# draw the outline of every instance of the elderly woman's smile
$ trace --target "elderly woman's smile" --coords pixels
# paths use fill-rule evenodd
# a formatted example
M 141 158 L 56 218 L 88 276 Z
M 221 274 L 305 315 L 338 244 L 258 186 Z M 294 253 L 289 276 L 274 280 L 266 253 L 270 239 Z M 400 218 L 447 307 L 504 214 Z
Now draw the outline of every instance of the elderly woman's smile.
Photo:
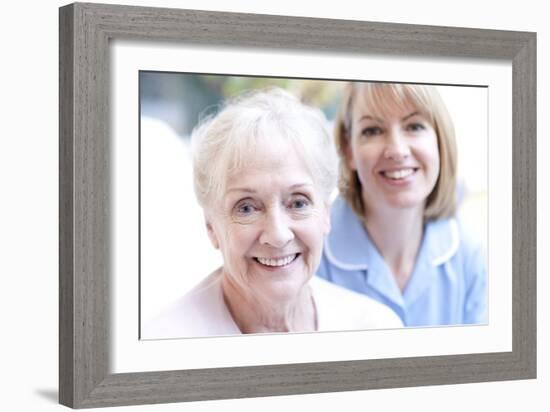
M 261 264 L 265 266 L 274 268 L 278 268 L 290 265 L 300 254 L 291 254 L 291 255 L 280 257 L 255 257 L 254 259 Z

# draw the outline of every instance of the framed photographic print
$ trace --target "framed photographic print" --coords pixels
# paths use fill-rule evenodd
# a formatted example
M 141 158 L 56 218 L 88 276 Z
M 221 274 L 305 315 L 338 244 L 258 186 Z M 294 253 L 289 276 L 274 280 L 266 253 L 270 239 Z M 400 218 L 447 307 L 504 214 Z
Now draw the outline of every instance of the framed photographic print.
M 488 88 L 483 86 L 428 85 L 266 77 L 153 71 L 139 71 L 140 118 L 139 123 L 139 186 L 140 332 L 140 339 L 199 337 L 201 329 L 210 336 L 217 334 L 212 328 L 202 329 L 200 324 L 212 323 L 188 315 L 192 324 L 185 327 L 181 319 L 192 309 L 186 306 L 187 299 L 178 299 L 231 258 L 223 256 L 210 244 L 202 209 L 195 199 L 191 169 L 191 135 L 198 139 L 198 126 L 206 124 L 220 112 L 250 95 L 268 96 L 275 91 L 293 93 L 309 104 L 321 109 L 330 123 L 334 123 L 339 103 L 346 88 L 374 87 L 381 91 L 425 91 L 435 93 L 441 98 L 456 131 L 459 185 L 457 189 L 460 221 L 481 250 L 487 250 L 487 128 Z M 482 314 L 487 306 L 485 270 L 478 270 L 479 289 L 468 302 L 479 301 L 474 314 L 457 316 L 464 304 L 446 298 L 445 308 L 434 308 L 433 314 L 423 298 L 401 318 L 411 326 L 459 325 L 485 323 Z M 343 253 L 361 239 L 354 239 L 348 234 L 338 237 L 338 231 L 345 232 L 348 228 L 333 228 L 325 244 L 323 263 L 318 272 L 328 278 L 333 264 L 338 275 L 342 260 L 348 257 Z M 408 301 L 415 301 L 419 291 L 424 293 L 426 286 L 437 284 L 426 271 L 421 273 L 427 282 L 412 283 L 407 286 L 405 297 Z M 353 325 L 341 320 L 331 324 L 319 324 L 318 331 L 370 328 L 384 329 L 384 325 Z M 439 255 L 448 254 L 457 242 L 451 237 Z M 135 139 L 127 139 L 128 147 L 116 151 L 127 154 L 135 145 Z M 333 203 L 339 194 L 339 189 L 333 188 L 328 199 Z M 277 138 L 276 130 L 265 131 L 271 142 Z M 287 127 L 291 128 L 295 120 L 286 116 Z M 292 241 L 285 248 L 301 248 Z M 375 69 L 365 67 L 365 71 L 374 76 Z M 339 318 L 353 318 L 352 314 L 341 314 Z M 400 306 L 394 304 L 394 311 L 403 313 Z M 130 210 L 127 205 L 117 221 Z M 231 328 L 224 332 L 221 328 L 218 334 L 231 334 Z M 145 61 L 138 66 L 146 65 L 150 58 L 139 57 Z M 244 128 L 244 121 L 231 123 Z M 451 219 L 443 233 L 454 225 Z M 385 290 L 375 284 L 372 291 Z M 120 135 L 132 136 L 135 132 L 129 131 Z M 323 163 L 330 163 L 326 155 L 322 157 Z M 276 112 L 281 116 L 285 113 L 280 107 Z M 121 290 L 127 290 L 132 287 L 130 282 Z M 423 126 L 411 123 L 409 129 Z M 338 313 L 337 303 L 330 311 Z M 159 67 L 159 58 L 154 58 L 155 66 Z M 331 132 L 329 148 L 334 146 Z M 123 79 L 135 72 L 132 68 Z M 435 250 L 435 244 L 424 249 Z M 156 316 L 166 308 L 163 317 Z M 390 297 L 394 290 L 386 288 Z M 146 56 L 141 47 L 139 56 Z M 214 168 L 209 168 L 210 175 L 215 173 Z M 246 220 L 247 227 L 255 226 Z M 174 306 L 166 303 L 178 301 Z M 241 136 L 248 133 L 242 129 Z M 347 277 L 355 276 L 344 272 Z
M 536 38 L 534 33 L 440 27 L 76 3 L 60 8 L 60 403 L 75 408 L 233 398 L 532 378 L 536 377 L 536 228 L 535 224 Z M 423 323 L 382 302 L 327 274 L 327 282 L 306 269 L 311 255 L 328 266 L 338 247 L 348 249 L 348 235 L 320 244 L 322 221 L 316 194 L 294 190 L 301 168 L 286 174 L 275 168 L 261 175 L 276 147 L 260 152 L 261 143 L 242 145 L 263 159 L 261 169 L 247 169 L 236 180 L 247 195 L 214 205 L 215 191 L 201 198 L 197 172 L 214 185 L 221 158 L 207 157 L 206 166 L 191 172 L 201 143 L 225 116 L 221 130 L 239 130 L 238 138 L 245 136 L 243 108 L 250 99 L 275 88 L 288 107 L 279 109 L 304 115 L 285 117 L 285 126 L 295 121 L 303 132 L 311 109 L 332 126 L 326 128 L 331 135 L 349 85 L 380 85 L 398 90 L 434 90 L 441 98 L 455 126 L 459 172 L 450 194 L 458 198 L 458 213 L 486 252 L 480 262 L 487 267 L 486 285 L 477 294 L 486 314 L 473 320 L 464 316 Z M 243 262 L 270 276 L 285 269 L 326 285 L 327 311 L 318 292 L 306 296 L 300 327 L 249 331 L 250 318 L 233 305 L 223 276 L 214 290 L 200 283 L 219 267 L 238 267 Z M 347 300 L 386 314 L 387 322 L 342 326 L 341 316 L 332 324 L 324 322 Z M 234 329 L 194 329 L 206 322 L 188 302 L 198 291 L 212 290 L 220 305 L 208 307 Z M 286 252 L 267 254 L 265 246 L 249 246 L 234 263 L 235 250 L 261 222 L 266 245 L 291 236 Z M 411 163 L 398 169 L 376 170 L 386 184 L 401 188 L 425 167 Z M 194 327 L 192 332 L 173 331 L 157 315 L 183 296 L 187 300 L 176 315 Z M 399 129 L 417 137 L 433 124 L 418 104 Z M 243 294 L 251 283 L 268 295 L 274 284 L 281 297 L 294 282 L 233 281 Z M 380 138 L 387 124 L 382 115 L 370 116 L 360 135 L 369 134 L 368 145 Z M 252 164 L 237 152 L 230 152 L 224 164 Z M 306 159 L 328 159 L 328 154 L 312 155 L 320 146 L 314 143 L 303 152 Z M 315 184 L 333 202 L 343 190 Z M 282 204 L 276 226 L 263 215 L 273 217 L 270 204 Z M 442 131 L 438 128 L 437 155 L 442 166 Z M 229 191 L 233 174 L 220 174 Z M 274 136 L 300 135 L 271 128 Z M 282 230 L 288 220 L 301 229 Z M 249 177 L 263 175 L 268 186 Z M 402 296 L 416 288 L 411 280 Z M 316 161 L 321 169 L 331 162 Z M 418 309 L 420 319 L 428 310 Z

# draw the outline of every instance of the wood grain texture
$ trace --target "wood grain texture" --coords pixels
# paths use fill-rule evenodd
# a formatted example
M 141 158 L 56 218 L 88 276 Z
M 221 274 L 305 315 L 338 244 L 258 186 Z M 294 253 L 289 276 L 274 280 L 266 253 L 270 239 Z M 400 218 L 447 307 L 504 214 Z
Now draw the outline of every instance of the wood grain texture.
M 65 404 L 73 404 L 73 394 L 72 385 L 74 381 L 74 372 L 75 368 L 73 364 L 74 353 L 72 344 L 74 335 L 73 320 L 73 298 L 73 235 L 74 231 L 73 220 L 73 117 L 74 110 L 73 91 L 73 36 L 74 21 L 66 8 L 65 13 L 60 13 L 59 20 L 60 35 L 59 54 L 60 71 L 59 76 L 59 216 L 59 330 L 59 401 Z
M 535 33 L 348 21 L 308 18 L 77 3 L 60 8 L 60 272 L 60 309 L 60 403 L 74 408 L 264 396 L 534 378 L 536 371 L 536 39 Z M 191 44 L 341 53 L 371 53 L 465 59 L 486 58 L 510 61 L 513 67 L 513 351 L 504 353 L 282 365 L 126 374 L 109 374 L 109 272 L 110 262 L 109 227 L 110 177 L 109 104 L 109 41 L 113 39 L 130 39 Z
M 513 221 L 513 348 L 520 358 L 520 365 L 536 377 L 536 228 L 536 37 L 532 36 L 517 53 L 513 60 L 513 201 L 512 209 Z

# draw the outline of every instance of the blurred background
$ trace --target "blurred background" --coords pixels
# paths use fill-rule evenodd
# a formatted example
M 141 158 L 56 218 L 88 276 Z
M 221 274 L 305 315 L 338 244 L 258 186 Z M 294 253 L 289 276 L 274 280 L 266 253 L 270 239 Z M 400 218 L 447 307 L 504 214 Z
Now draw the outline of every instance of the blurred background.
M 322 109 L 330 124 L 334 122 L 345 82 L 298 79 L 194 74 L 142 71 L 139 77 L 140 105 L 140 197 L 141 321 L 145 322 L 160 312 L 164 307 L 183 295 L 203 278 L 221 265 L 221 256 L 211 245 L 207 237 L 202 211 L 196 202 L 193 190 L 190 145 L 190 134 L 203 117 L 216 111 L 225 100 L 247 91 L 275 86 L 283 88 L 297 96 L 304 102 Z M 487 89 L 482 87 L 448 86 L 437 86 L 454 122 L 458 148 L 459 194 L 460 198 L 459 217 L 462 223 L 486 251 L 487 245 L 487 184 L 488 110 Z
M 239 95 L 245 91 L 273 87 L 279 87 L 287 90 L 300 97 L 303 102 L 321 108 L 329 120 L 334 118 L 338 109 L 340 93 L 346 82 L 257 77 L 209 75 L 175 73 L 153 72 L 141 71 L 140 76 L 140 89 L 141 115 L 158 119 L 167 123 L 177 135 L 184 139 L 188 139 L 191 131 L 204 114 L 216 109 L 218 105 L 228 98 Z

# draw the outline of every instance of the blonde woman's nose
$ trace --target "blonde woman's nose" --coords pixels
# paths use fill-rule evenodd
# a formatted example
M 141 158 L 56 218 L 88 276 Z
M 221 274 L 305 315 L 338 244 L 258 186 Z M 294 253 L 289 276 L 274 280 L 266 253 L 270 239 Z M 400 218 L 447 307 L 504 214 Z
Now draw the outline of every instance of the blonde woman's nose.
M 277 207 L 267 213 L 264 218 L 262 230 L 259 240 L 261 244 L 269 245 L 276 248 L 281 248 L 287 245 L 290 241 L 294 239 L 294 233 L 291 228 L 289 216 Z
M 385 148 L 384 153 L 384 158 L 398 161 L 402 160 L 406 158 L 410 155 L 410 148 L 407 141 L 406 137 L 401 131 L 397 130 L 393 130 L 388 133 L 388 137 Z

